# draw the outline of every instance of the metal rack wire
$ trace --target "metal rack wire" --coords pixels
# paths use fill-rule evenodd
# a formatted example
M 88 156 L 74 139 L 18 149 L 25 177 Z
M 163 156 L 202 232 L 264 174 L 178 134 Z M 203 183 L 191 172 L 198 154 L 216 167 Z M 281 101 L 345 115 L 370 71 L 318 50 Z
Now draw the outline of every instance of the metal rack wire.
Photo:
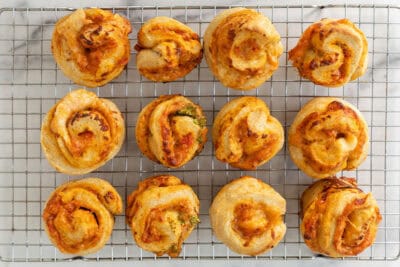
M 286 198 L 288 209 L 285 219 L 288 229 L 284 240 L 271 251 L 253 259 L 301 259 L 317 257 L 305 246 L 299 231 L 299 197 L 304 189 L 312 180 L 299 171 L 289 158 L 286 147 L 268 163 L 253 172 L 233 169 L 215 159 L 210 138 L 203 152 L 185 166 L 177 170 L 171 170 L 152 163 L 139 152 L 134 139 L 134 127 L 137 116 L 143 106 L 161 94 L 181 93 L 201 105 L 207 114 L 209 128 L 216 114 L 224 103 L 234 97 L 244 95 L 256 95 L 266 101 L 273 115 L 279 119 L 287 131 L 296 113 L 304 103 L 314 96 L 340 96 L 357 106 L 365 116 L 369 126 L 371 143 L 369 157 L 356 171 L 344 171 L 343 175 L 357 177 L 359 185 L 367 191 L 372 191 L 378 201 L 383 217 L 375 244 L 354 259 L 363 260 L 392 260 L 400 257 L 400 120 L 400 41 L 400 7 L 369 5 L 350 5 L 300 6 L 251 6 L 270 18 L 281 35 L 285 51 L 280 60 L 280 66 L 270 80 L 256 90 L 246 92 L 229 90 L 216 81 L 204 62 L 182 80 L 165 84 L 151 82 L 142 78 L 136 69 L 134 54 L 124 73 L 118 78 L 104 87 L 93 89 L 99 96 L 109 98 L 117 104 L 125 116 L 127 133 L 124 146 L 116 157 L 103 167 L 85 177 L 99 177 L 111 181 L 124 199 L 133 190 L 139 181 L 154 174 L 172 172 L 194 188 L 201 201 L 201 222 L 185 243 L 180 259 L 239 259 L 248 258 L 231 252 L 212 235 L 208 215 L 208 208 L 215 194 L 225 183 L 244 174 L 253 175 L 269 183 Z M 50 45 L 54 22 L 73 10 L 66 8 L 0 9 L 0 257 L 2 261 L 56 261 L 71 260 L 68 256 L 61 254 L 51 244 L 43 230 L 41 215 L 45 202 L 51 191 L 60 184 L 73 178 L 54 171 L 45 159 L 40 147 L 40 125 L 43 117 L 52 105 L 69 91 L 79 87 L 68 80 L 57 67 L 52 57 Z M 349 18 L 363 30 L 369 42 L 369 62 L 367 72 L 363 77 L 338 89 L 329 89 L 318 86 L 299 78 L 295 70 L 287 60 L 287 51 L 294 46 L 303 30 L 311 23 L 324 17 Z M 185 23 L 202 36 L 208 24 L 219 11 L 231 7 L 209 6 L 178 6 L 174 7 L 118 7 L 111 10 L 129 18 L 134 29 L 130 37 L 133 45 L 136 41 L 136 34 L 142 23 L 152 17 L 160 15 L 170 16 Z M 112 237 L 103 250 L 86 258 L 90 260 L 154 260 L 160 258 L 137 247 L 122 215 L 117 217 Z

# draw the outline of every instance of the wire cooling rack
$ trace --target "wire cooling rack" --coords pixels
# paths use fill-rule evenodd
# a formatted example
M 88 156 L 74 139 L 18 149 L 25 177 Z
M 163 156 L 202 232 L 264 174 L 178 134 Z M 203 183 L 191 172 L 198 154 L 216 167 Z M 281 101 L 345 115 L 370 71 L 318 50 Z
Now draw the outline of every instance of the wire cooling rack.
M 260 178 L 271 185 L 287 199 L 287 213 L 285 217 L 288 233 L 279 245 L 267 253 L 253 258 L 258 260 L 271 259 L 304 259 L 317 257 L 305 245 L 299 231 L 299 196 L 312 180 L 299 171 L 289 158 L 286 147 L 268 163 L 262 166 L 256 171 L 241 171 L 215 160 L 210 136 L 203 152 L 185 166 L 174 171 L 152 163 L 140 153 L 134 139 L 134 128 L 138 113 L 148 103 L 161 94 L 181 93 L 201 105 L 205 111 L 210 129 L 215 115 L 224 103 L 237 96 L 246 95 L 255 95 L 262 98 L 269 106 L 273 115 L 279 119 L 287 131 L 295 115 L 302 105 L 315 96 L 336 96 L 344 98 L 358 107 L 365 117 L 369 125 L 371 144 L 368 158 L 356 171 L 344 172 L 346 176 L 357 177 L 359 185 L 366 191 L 372 191 L 377 199 L 383 217 L 375 244 L 354 259 L 365 260 L 391 260 L 399 258 L 400 248 L 400 26 L 400 8 L 391 6 L 361 5 L 332 5 L 328 6 L 252 6 L 270 18 L 281 35 L 285 52 L 280 59 L 280 66 L 270 80 L 255 90 L 246 92 L 229 90 L 215 80 L 203 60 L 202 64 L 183 79 L 169 83 L 155 83 L 142 78 L 136 68 L 134 50 L 127 68 L 119 78 L 101 88 L 93 89 L 99 96 L 109 98 L 117 104 L 125 116 L 127 133 L 125 143 L 119 154 L 103 167 L 85 177 L 99 177 L 110 181 L 125 200 L 140 180 L 153 175 L 163 173 L 172 173 L 193 187 L 201 201 L 201 222 L 185 242 L 180 259 L 236 259 L 251 258 L 235 254 L 213 236 L 208 217 L 208 209 L 213 197 L 222 186 L 231 180 L 245 174 Z M 46 200 L 55 187 L 73 178 L 56 172 L 48 163 L 40 148 L 40 130 L 41 120 L 53 104 L 68 92 L 79 87 L 68 80 L 56 66 L 51 53 L 50 43 L 55 21 L 74 10 L 66 8 L 0 9 L 0 256 L 2 261 L 59 261 L 71 259 L 53 247 L 43 230 L 41 215 Z M 287 51 L 293 47 L 307 26 L 323 17 L 348 18 L 357 24 L 367 36 L 369 47 L 369 62 L 366 74 L 358 80 L 337 89 L 330 89 L 318 86 L 300 78 L 287 59 Z M 131 45 L 135 45 L 137 32 L 143 22 L 155 16 L 162 15 L 172 17 L 187 24 L 202 36 L 208 24 L 217 13 L 229 7 L 209 6 L 181 6 L 177 7 L 119 7 L 111 10 L 129 18 L 132 24 Z M 125 222 L 125 217 L 121 215 L 116 217 L 115 227 L 109 242 L 99 253 L 87 256 L 87 260 L 154 260 L 160 258 L 137 247 Z

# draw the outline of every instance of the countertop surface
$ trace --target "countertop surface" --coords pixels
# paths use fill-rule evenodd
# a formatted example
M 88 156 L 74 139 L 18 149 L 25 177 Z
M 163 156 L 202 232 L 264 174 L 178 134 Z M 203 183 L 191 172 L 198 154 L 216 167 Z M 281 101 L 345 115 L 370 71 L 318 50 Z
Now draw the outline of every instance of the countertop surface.
M 313 260 L 291 260 L 283 261 L 273 260 L 269 261 L 261 260 L 233 260 L 235 261 L 219 260 L 212 261 L 204 260 L 195 261 L 179 260 L 171 260 L 128 262 L 123 261 L 107 262 L 87 262 L 83 261 L 63 262 L 56 263 L 59 266 L 91 266 L 133 266 L 137 267 L 142 266 L 160 266 L 164 267 L 173 266 L 216 266 L 220 267 L 227 266 L 299 266 L 341 266 L 345 267 L 349 266 L 375 266 L 379 267 L 384 266 L 400 266 L 400 260 L 394 261 L 351 261 L 331 260 L 323 258 L 317 258 Z M 158 1 L 144 0 L 140 1 L 124 0 L 114 0 L 110 1 L 102 0 L 93 1 L 85 0 L 76 1 L 58 0 L 51 1 L 47 0 L 0 0 L 0 8 L 7 7 L 82 7 L 98 6 L 100 7 L 133 6 L 149 5 L 169 6 L 171 1 L 166 1 L 162 0 Z M 211 1 L 207 0 L 196 1 L 198 0 L 183 1 L 175 0 L 174 5 L 225 5 L 230 4 L 234 5 L 238 4 L 255 5 L 276 4 L 274 5 L 291 4 L 341 4 L 345 3 L 350 4 L 381 4 L 400 5 L 400 1 L 393 0 L 383 1 L 373 1 L 369 0 L 363 1 L 354 1 L 350 0 L 346 1 L 337 0 L 333 1 L 287 1 L 281 0 L 255 1 L 236 1 L 215 0 Z M 0 266 L 41 266 L 47 264 L 55 264 L 53 263 L 10 263 L 0 262 Z

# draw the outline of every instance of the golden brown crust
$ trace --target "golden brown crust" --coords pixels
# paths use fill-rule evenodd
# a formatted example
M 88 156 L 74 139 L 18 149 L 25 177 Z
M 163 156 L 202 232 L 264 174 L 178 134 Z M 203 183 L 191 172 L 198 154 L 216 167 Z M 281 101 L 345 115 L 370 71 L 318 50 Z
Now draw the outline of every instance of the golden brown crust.
M 286 204 L 285 199 L 270 186 L 255 178 L 248 176 L 244 176 L 234 180 L 222 188 L 215 197 L 209 210 L 212 229 L 216 237 L 236 253 L 250 255 L 257 255 L 265 252 L 277 245 L 283 237 L 286 231 L 286 226 L 282 218 L 286 211 Z
M 161 82 L 167 82 L 175 80 L 185 76 L 197 66 L 202 61 L 202 48 L 200 42 L 200 37 L 191 28 L 176 20 L 166 17 L 156 17 L 147 21 L 140 29 L 137 36 L 138 42 L 135 46 L 137 52 L 137 67 L 142 75 L 151 80 Z
M 368 127 L 361 113 L 351 104 L 341 99 L 330 97 L 317 97 L 306 104 L 297 114 L 289 130 L 289 149 L 290 155 L 295 164 L 304 172 L 308 175 L 314 178 L 325 178 L 334 175 L 342 170 L 350 170 L 354 169 L 364 161 L 367 155 L 369 146 L 368 135 Z
M 211 22 L 207 28 L 204 37 L 204 52 L 207 63 L 213 73 L 220 81 L 223 85 L 233 89 L 247 90 L 256 88 L 267 80 L 278 67 L 279 62 L 279 58 L 283 51 L 282 45 L 280 41 L 280 36 L 268 18 L 253 10 L 244 8 L 233 8 L 219 13 Z
M 376 201 L 370 192 L 367 194 L 358 188 L 355 179 L 351 178 L 327 178 L 316 182 L 304 191 L 301 199 L 302 203 L 302 222 L 300 228 L 306 244 L 312 251 L 332 257 L 339 257 L 354 256 L 360 253 L 373 243 L 378 229 L 378 226 L 382 218 L 379 211 Z
M 55 59 L 58 65 L 65 75 L 76 83 L 82 85 L 89 87 L 95 87 L 104 85 L 119 75 L 129 61 L 130 55 L 130 43 L 127 35 L 131 32 L 131 26 L 128 20 L 120 15 L 96 8 L 90 9 L 78 9 L 73 13 L 62 18 L 56 23 L 52 39 L 52 51 Z
M 289 59 L 298 70 L 301 76 L 310 80 L 316 84 L 332 87 L 336 87 L 341 86 L 348 82 L 356 79 L 365 73 L 367 67 L 368 45 L 366 38 L 363 32 L 347 19 L 323 19 L 308 27 L 301 37 L 296 47 L 289 51 Z
M 223 106 L 221 110 L 217 115 L 214 121 L 212 133 L 215 150 L 215 155 L 217 159 L 228 163 L 234 167 L 248 170 L 254 169 L 270 160 L 282 147 L 284 142 L 284 133 L 283 128 L 279 121 L 270 115 L 270 112 L 264 101 L 256 97 L 247 96 L 234 99 Z
M 57 171 L 73 175 L 89 173 L 103 165 L 117 154 L 123 143 L 125 135 L 125 130 L 124 121 L 121 113 L 115 104 L 106 99 L 99 98 L 93 93 L 83 89 L 79 89 L 71 92 L 55 104 L 46 115 L 42 122 L 41 135 L 41 144 L 45 155 L 49 162 Z
M 79 255 L 84 255 L 94 253 L 102 248 L 110 237 L 114 223 L 114 215 L 122 213 L 122 200 L 118 193 L 108 182 L 98 178 L 85 178 L 85 179 L 68 182 L 58 187 L 50 196 L 45 206 L 43 213 L 44 228 L 52 243 L 63 253 Z
M 190 187 L 182 182 L 179 178 L 169 175 L 161 175 L 148 178 L 138 184 L 138 188 L 128 197 L 126 213 L 127 223 L 131 228 L 133 236 L 138 246 L 144 249 L 152 252 L 159 256 L 166 254 L 172 257 L 178 257 L 180 253 L 182 244 L 199 222 L 199 201 L 196 195 Z
M 136 141 L 141 151 L 150 159 L 171 168 L 177 168 L 182 166 L 188 162 L 202 150 L 207 139 L 206 119 L 202 111 L 201 107 L 195 104 L 185 97 L 180 95 L 171 95 L 167 96 L 161 96 L 147 105 L 139 114 L 136 126 Z

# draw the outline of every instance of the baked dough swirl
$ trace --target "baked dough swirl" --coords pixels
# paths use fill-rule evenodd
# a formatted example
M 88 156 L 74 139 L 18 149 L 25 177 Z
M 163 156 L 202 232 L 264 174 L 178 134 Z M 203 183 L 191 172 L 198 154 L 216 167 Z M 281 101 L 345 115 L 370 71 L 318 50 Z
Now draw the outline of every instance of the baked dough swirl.
M 227 184 L 218 192 L 213 201 L 209 211 L 212 228 L 216 237 L 226 245 L 233 251 L 240 254 L 253 255 L 261 254 L 277 245 L 286 233 L 286 226 L 282 218 L 286 211 L 286 200 L 270 186 L 258 179 L 248 176 L 243 176 Z
M 185 97 L 180 95 L 168 95 L 161 96 L 153 101 L 143 108 L 138 117 L 136 128 L 136 140 L 140 149 L 149 159 L 162 164 L 167 167 L 176 168 L 183 166 L 202 150 L 207 138 L 206 118 L 203 114 L 201 107 L 195 104 Z
M 339 257 L 354 256 L 360 253 L 373 243 L 381 220 L 381 216 L 375 199 L 371 193 L 366 194 L 362 190 L 358 188 L 355 179 L 351 178 L 328 178 L 317 181 L 305 190 L 301 198 L 302 220 L 300 229 L 306 244 L 312 251 L 332 257 Z
M 52 51 L 55 59 L 58 65 L 66 76 L 78 84 L 90 87 L 95 87 L 104 85 L 119 75 L 122 71 L 129 60 L 130 56 L 130 43 L 127 35 L 131 32 L 131 26 L 128 20 L 120 15 L 96 8 L 90 9 L 78 9 L 74 12 L 60 19 L 56 24 L 52 39 Z
M 123 143 L 125 135 L 125 131 L 124 120 L 121 113 L 116 105 L 107 99 L 98 98 L 96 94 L 82 89 L 78 89 L 69 93 L 52 107 L 45 117 L 42 123 L 41 134 L 41 144 L 45 155 L 49 162 L 57 171 L 72 175 L 84 174 L 92 171 L 103 165 L 117 154 Z
M 159 256 L 166 254 L 172 257 L 178 257 L 180 253 L 182 244 L 199 222 L 199 200 L 191 187 L 183 183 L 179 178 L 169 175 L 161 175 L 148 178 L 139 183 L 138 187 L 128 198 L 126 214 L 127 222 L 131 229 L 135 240 L 138 246 Z
M 189 27 L 178 21 L 167 17 L 156 17 L 147 21 L 140 29 L 137 36 L 138 42 L 134 49 L 138 51 L 136 60 L 139 71 L 142 75 L 151 80 L 161 82 L 169 82 L 183 77 L 194 69 L 202 61 L 202 48 L 199 35 Z
M 215 150 L 215 155 L 218 160 L 228 163 L 234 167 L 249 170 L 267 162 L 282 148 L 284 141 L 284 134 L 283 127 L 277 119 L 270 115 L 270 112 L 264 101 L 256 97 L 247 96 L 235 99 L 225 104 L 215 118 L 212 133 Z
M 333 175 L 342 170 L 350 170 L 354 169 L 362 163 L 367 156 L 369 144 L 368 139 L 368 127 L 361 113 L 352 105 L 346 101 L 337 98 L 329 97 L 317 97 L 307 103 L 299 112 L 296 116 L 289 130 L 289 151 L 292 159 L 299 168 L 308 175 L 314 178 L 325 178 Z
M 367 67 L 368 47 L 367 40 L 363 32 L 347 19 L 323 19 L 308 27 L 301 37 L 298 43 L 293 49 L 289 51 L 289 59 L 298 70 L 301 76 L 310 80 L 316 84 L 323 85 L 329 87 L 336 87 L 341 86 L 348 82 L 356 79 L 365 73 Z
M 114 223 L 114 215 L 122 213 L 122 201 L 117 191 L 107 181 L 97 178 L 85 178 L 85 179 L 68 182 L 58 187 L 51 194 L 45 206 L 43 213 L 44 228 L 51 242 L 63 253 L 79 255 L 84 255 L 96 252 L 102 248 L 108 240 L 112 232 Z
M 218 14 L 211 22 L 207 28 L 204 37 L 204 52 L 207 63 L 213 73 L 220 81 L 223 85 L 233 89 L 247 90 L 256 88 L 270 78 L 273 72 L 278 68 L 279 62 L 279 58 L 283 51 L 283 47 L 280 41 L 280 36 L 268 18 L 254 10 L 243 8 L 232 8 L 224 11 Z

